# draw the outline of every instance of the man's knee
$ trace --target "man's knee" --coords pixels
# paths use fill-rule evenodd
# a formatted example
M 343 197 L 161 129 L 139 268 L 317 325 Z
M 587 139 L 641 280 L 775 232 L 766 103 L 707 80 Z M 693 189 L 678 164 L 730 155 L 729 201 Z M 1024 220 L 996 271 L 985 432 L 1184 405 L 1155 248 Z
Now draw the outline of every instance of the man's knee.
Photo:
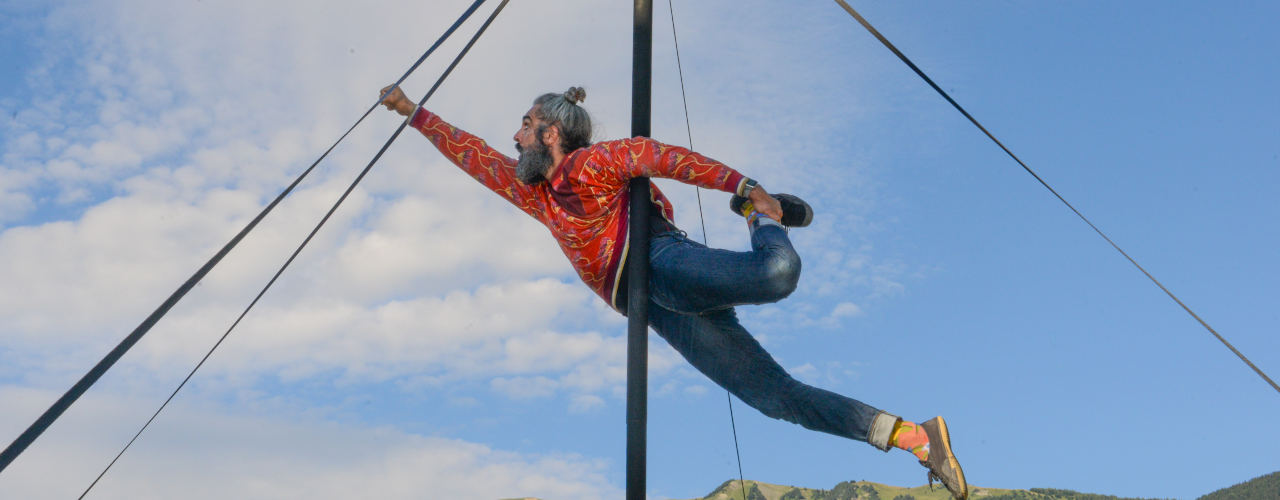
M 772 254 L 766 263 L 765 276 L 765 285 L 771 295 L 780 299 L 790 295 L 796 289 L 801 271 L 801 260 L 793 249 L 780 249 Z

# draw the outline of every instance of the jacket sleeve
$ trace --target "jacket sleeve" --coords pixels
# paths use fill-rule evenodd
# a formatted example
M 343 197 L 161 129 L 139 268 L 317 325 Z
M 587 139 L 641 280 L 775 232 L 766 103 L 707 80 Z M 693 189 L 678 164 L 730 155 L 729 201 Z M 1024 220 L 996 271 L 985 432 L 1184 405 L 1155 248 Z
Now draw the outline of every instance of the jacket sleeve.
M 444 156 L 472 177 L 522 210 L 537 218 L 545 209 L 542 198 L 538 196 L 535 188 L 524 184 L 516 178 L 515 170 L 516 160 L 506 156 L 491 147 L 483 140 L 446 122 L 437 115 L 420 107 L 410 119 L 410 126 L 418 130 L 433 143 Z
M 664 144 L 644 136 L 602 143 L 619 167 L 615 169 L 616 182 L 623 183 L 633 177 L 650 177 L 667 178 L 709 189 L 724 191 L 741 195 L 747 184 L 748 178 L 725 164 L 683 147 Z

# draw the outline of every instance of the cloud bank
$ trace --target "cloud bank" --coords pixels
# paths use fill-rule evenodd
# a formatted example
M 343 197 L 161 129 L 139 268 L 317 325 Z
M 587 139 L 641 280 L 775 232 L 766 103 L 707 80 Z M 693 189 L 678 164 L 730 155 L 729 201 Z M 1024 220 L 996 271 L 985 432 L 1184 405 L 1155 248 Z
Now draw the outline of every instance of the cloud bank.
M 28 94 L 6 99 L 0 167 L 0 278 L 23 286 L 0 287 L 0 384 L 16 410 L 0 429 L 13 435 L 152 310 L 335 139 L 468 2 L 351 4 L 344 2 L 136 2 L 58 4 L 38 13 L 37 64 L 27 71 Z M 540 495 L 551 498 L 617 497 L 605 478 L 613 465 L 591 457 L 519 454 L 494 445 L 370 425 L 287 418 L 309 411 L 294 405 L 278 417 L 246 414 L 220 405 L 227 400 L 307 402 L 287 388 L 317 380 L 339 395 L 353 385 L 382 384 L 411 397 L 457 383 L 486 389 L 467 398 L 553 404 L 563 414 L 587 415 L 618 405 L 624 378 L 623 320 L 580 284 L 545 230 L 461 174 L 412 131 L 406 133 L 199 375 L 192 406 L 172 410 L 131 460 L 137 465 L 112 473 L 102 496 L 288 498 L 292 495 L 417 497 L 426 488 L 444 498 Z M 19 472 L 0 477 L 0 489 L 22 498 L 58 476 L 63 460 L 90 471 L 118 440 L 91 436 L 96 429 L 128 436 L 126 406 L 148 407 L 144 395 L 165 394 L 229 325 L 400 121 L 380 109 L 126 357 L 78 413 L 102 414 L 107 423 L 71 418 L 39 441 Z M 827 219 L 795 237 L 801 247 L 841 246 L 854 252 L 814 251 L 806 256 L 806 278 L 792 308 L 744 314 L 767 344 L 793 327 L 836 329 L 865 312 L 865 301 L 898 288 L 901 272 L 876 260 L 874 248 L 840 243 L 858 239 L 848 229 L 865 227 L 861 197 L 831 193 L 828 177 L 861 184 L 856 165 L 815 164 L 808 159 L 831 151 L 805 134 L 847 120 L 837 112 L 811 113 L 805 123 L 777 119 L 781 107 L 823 107 L 812 94 L 774 100 L 784 89 L 732 75 L 692 96 L 717 111 L 697 126 L 696 148 L 762 178 L 764 184 L 828 199 Z M 630 31 L 611 28 L 626 23 L 630 9 L 577 0 L 554 12 L 532 3 L 514 2 L 440 92 L 432 108 L 510 154 L 507 138 L 534 94 L 573 85 L 586 85 L 601 139 L 625 136 L 630 88 Z M 686 39 L 715 51 L 738 46 L 722 59 L 690 55 L 707 72 L 761 70 L 747 54 L 786 58 L 749 28 L 731 33 L 693 24 Z M 663 394 L 702 395 L 708 384 L 660 341 L 651 347 L 650 372 Z M 740 219 L 709 215 L 726 204 L 727 194 L 703 192 L 710 244 L 743 249 L 747 241 Z M 664 182 L 685 228 L 701 233 L 693 189 Z M 418 96 L 449 60 L 438 55 L 404 86 Z M 683 132 L 670 109 L 656 113 L 655 135 L 678 144 Z M 548 31 L 569 12 L 590 11 L 601 21 Z M 545 61 L 555 51 L 569 51 L 584 66 L 570 73 Z M 675 107 L 669 68 L 655 79 L 662 106 Z M 832 379 L 837 367 L 803 364 L 800 376 Z M 478 18 L 441 49 L 440 55 L 456 54 Z M 226 471 L 229 481 L 197 476 L 202 467 Z M 147 468 L 166 480 L 148 480 Z

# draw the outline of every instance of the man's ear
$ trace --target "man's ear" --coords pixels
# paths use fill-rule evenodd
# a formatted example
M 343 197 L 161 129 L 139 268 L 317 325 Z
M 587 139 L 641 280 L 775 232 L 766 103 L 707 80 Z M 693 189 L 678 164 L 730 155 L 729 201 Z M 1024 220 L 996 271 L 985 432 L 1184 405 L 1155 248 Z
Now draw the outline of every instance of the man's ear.
M 554 125 L 545 128 L 542 139 L 543 143 L 549 147 L 559 148 L 561 146 L 562 138 L 558 126 Z

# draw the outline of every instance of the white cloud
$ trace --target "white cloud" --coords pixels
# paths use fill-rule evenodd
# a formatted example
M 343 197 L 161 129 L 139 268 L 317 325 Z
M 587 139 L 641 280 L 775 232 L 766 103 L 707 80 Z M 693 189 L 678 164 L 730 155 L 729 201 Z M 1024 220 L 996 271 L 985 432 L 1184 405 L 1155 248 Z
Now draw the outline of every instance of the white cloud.
M 28 173 L 0 167 L 0 225 L 13 221 L 20 220 L 28 215 L 35 207 L 35 200 L 28 194 L 24 190 L 30 185 L 32 176 Z
M 411 195 L 389 201 L 381 206 L 372 207 L 368 228 L 355 228 L 344 236 L 346 240 L 332 260 L 332 280 L 342 286 L 342 293 L 374 300 L 411 291 L 439 291 L 472 283 L 512 277 L 533 277 L 566 272 L 561 253 L 542 227 L 525 217 L 501 213 L 504 207 L 485 197 L 453 199 Z
M 186 273 L 195 269 L 219 236 L 232 233 L 229 222 L 255 201 L 232 193 L 211 192 L 196 204 L 172 203 L 136 198 L 116 198 L 90 209 L 81 220 L 15 228 L 0 233 L 0 273 L 9 283 L 22 282 L 24 287 L 5 287 L 0 293 L 0 326 L 21 338 L 58 340 L 58 334 L 108 326 L 119 327 L 127 321 L 140 318 L 168 291 L 175 289 Z
M 570 405 L 569 411 L 575 413 L 585 413 L 605 406 L 605 401 L 598 396 L 587 394 L 574 396 Z
M 863 312 L 861 308 L 855 304 L 850 302 L 844 302 L 837 304 L 831 313 L 830 318 L 837 319 L 861 315 Z
M 510 378 L 500 377 L 492 380 L 491 385 L 493 389 L 516 399 L 531 399 L 551 396 L 554 392 L 557 385 L 555 381 L 545 377 L 520 377 Z
M 606 342 L 597 332 L 553 333 L 547 330 L 559 315 L 585 309 L 592 296 L 578 287 L 554 280 L 542 280 L 483 286 L 473 292 L 457 290 L 440 297 L 421 297 L 367 308 L 357 303 L 327 299 L 289 300 L 286 307 L 266 306 L 253 312 L 221 359 L 217 369 L 235 373 L 272 373 L 280 370 L 290 378 L 309 376 L 337 368 L 354 377 L 379 379 L 409 373 L 429 373 L 450 377 L 468 377 L 566 370 L 585 358 L 601 355 Z M 185 350 L 179 358 L 190 358 L 203 349 L 176 336 L 158 336 L 146 351 L 157 365 Z M 207 318 L 222 317 L 228 325 L 235 309 L 200 310 L 177 318 L 171 329 L 199 328 Z M 537 347 L 537 354 L 511 346 Z
M 231 413 L 216 407 L 178 403 L 168 410 L 92 491 L 91 498 L 244 498 L 249 499 L 330 498 L 494 498 L 534 496 L 545 498 L 617 498 L 621 493 L 605 479 L 609 463 L 571 455 L 535 455 L 510 452 L 460 440 L 414 435 L 390 428 L 371 428 L 318 421 L 299 415 L 274 412 L 269 416 Z M 138 409 L 149 405 L 118 397 L 88 396 L 0 476 L 0 498 L 63 498 L 77 496 L 118 450 L 139 420 Z M 0 385 L 0 397 L 9 409 L 0 416 L 0 429 L 14 429 L 27 423 L 20 419 L 43 408 L 54 394 Z
M 818 370 L 812 363 L 806 363 L 790 369 L 789 373 L 795 377 L 806 379 L 811 379 L 816 376 Z
M 851 379 L 857 378 L 859 374 L 856 369 L 847 362 L 837 361 L 822 361 L 816 365 L 812 363 L 805 363 L 799 366 L 788 369 L 789 373 L 794 377 L 806 383 L 820 387 L 832 388 L 841 386 Z

